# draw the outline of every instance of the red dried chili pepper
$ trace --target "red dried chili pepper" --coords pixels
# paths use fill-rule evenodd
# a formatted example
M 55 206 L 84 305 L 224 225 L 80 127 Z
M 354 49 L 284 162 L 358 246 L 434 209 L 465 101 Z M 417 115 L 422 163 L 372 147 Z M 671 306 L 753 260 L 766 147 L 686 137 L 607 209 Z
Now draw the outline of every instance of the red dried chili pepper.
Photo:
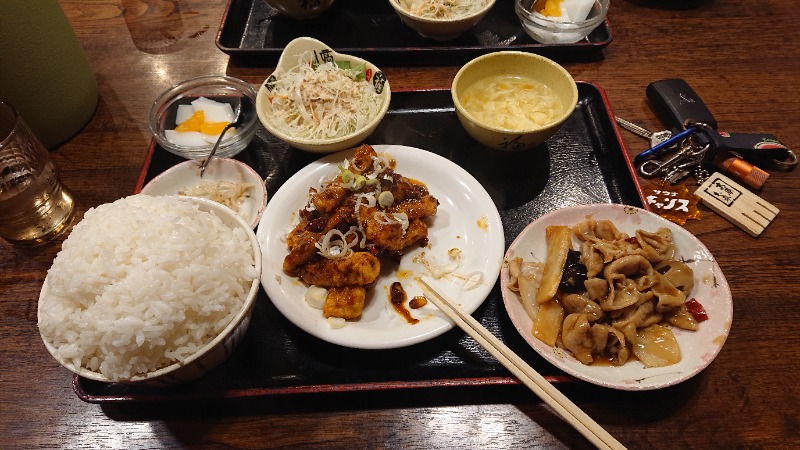
M 697 322 L 708 320 L 708 315 L 701 303 L 696 300 L 695 298 L 691 298 L 685 302 L 688 311 L 690 312 Z

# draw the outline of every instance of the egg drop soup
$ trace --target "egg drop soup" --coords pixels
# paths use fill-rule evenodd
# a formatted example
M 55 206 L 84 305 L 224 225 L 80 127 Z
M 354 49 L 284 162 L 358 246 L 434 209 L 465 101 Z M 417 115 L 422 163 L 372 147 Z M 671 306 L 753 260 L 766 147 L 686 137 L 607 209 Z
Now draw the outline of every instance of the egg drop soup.
M 528 130 L 547 126 L 563 114 L 564 108 L 560 99 L 554 91 L 543 83 L 530 77 L 514 75 L 493 75 L 478 80 L 465 89 L 460 99 L 465 110 L 476 120 L 487 125 L 512 131 Z

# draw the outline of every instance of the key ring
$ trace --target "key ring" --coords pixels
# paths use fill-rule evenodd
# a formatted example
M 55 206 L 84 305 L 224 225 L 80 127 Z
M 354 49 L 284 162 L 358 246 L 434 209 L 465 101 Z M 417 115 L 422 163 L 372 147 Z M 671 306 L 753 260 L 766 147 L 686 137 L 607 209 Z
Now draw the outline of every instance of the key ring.
M 680 148 L 674 155 L 664 161 L 660 161 L 651 159 L 641 162 L 638 166 L 638 170 L 641 175 L 648 178 L 667 173 L 677 167 L 684 167 L 699 164 L 703 159 L 706 152 L 711 148 L 711 144 L 707 143 L 701 147 L 692 142 L 690 136 L 682 141 Z

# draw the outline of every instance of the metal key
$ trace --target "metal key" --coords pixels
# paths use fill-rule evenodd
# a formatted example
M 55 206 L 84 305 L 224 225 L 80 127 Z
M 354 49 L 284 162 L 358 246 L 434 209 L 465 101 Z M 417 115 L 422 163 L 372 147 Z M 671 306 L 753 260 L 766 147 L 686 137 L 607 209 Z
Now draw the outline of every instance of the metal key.
M 650 147 L 653 147 L 673 136 L 671 130 L 665 130 L 654 132 L 648 130 L 641 126 L 617 116 L 615 116 L 615 119 L 622 128 L 650 141 Z
M 684 140 L 682 145 L 670 157 L 663 161 L 652 159 L 647 160 L 638 165 L 638 170 L 640 174 L 648 178 L 655 177 L 663 177 L 674 183 L 678 181 L 691 173 L 695 168 L 699 167 L 705 156 L 706 152 L 710 149 L 709 145 L 698 147 L 694 145 L 688 140 Z
M 678 146 L 684 147 L 690 143 L 687 138 L 691 137 L 694 134 L 700 129 L 698 126 L 690 126 L 690 127 L 672 136 L 668 139 L 642 152 L 634 157 L 634 164 L 640 164 L 645 161 L 650 160 L 659 156 Z

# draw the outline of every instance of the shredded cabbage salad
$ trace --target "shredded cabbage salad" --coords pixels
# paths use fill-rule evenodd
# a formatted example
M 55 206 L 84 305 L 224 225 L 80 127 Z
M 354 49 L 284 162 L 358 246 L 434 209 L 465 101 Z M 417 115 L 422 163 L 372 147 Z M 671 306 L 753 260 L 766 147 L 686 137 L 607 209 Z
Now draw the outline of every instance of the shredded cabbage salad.
M 430 19 L 454 19 L 469 16 L 476 13 L 484 8 L 487 4 L 487 0 L 398 0 L 398 4 L 411 14 L 420 17 Z
M 273 124 L 292 137 L 304 139 L 329 139 L 342 137 L 361 129 L 376 116 L 381 107 L 382 99 L 367 80 L 367 69 L 365 65 L 352 67 L 348 61 L 337 61 L 318 63 L 312 52 L 306 52 L 299 56 L 298 64 L 286 72 L 277 74 L 276 79 L 271 91 L 268 104 L 271 111 Z

